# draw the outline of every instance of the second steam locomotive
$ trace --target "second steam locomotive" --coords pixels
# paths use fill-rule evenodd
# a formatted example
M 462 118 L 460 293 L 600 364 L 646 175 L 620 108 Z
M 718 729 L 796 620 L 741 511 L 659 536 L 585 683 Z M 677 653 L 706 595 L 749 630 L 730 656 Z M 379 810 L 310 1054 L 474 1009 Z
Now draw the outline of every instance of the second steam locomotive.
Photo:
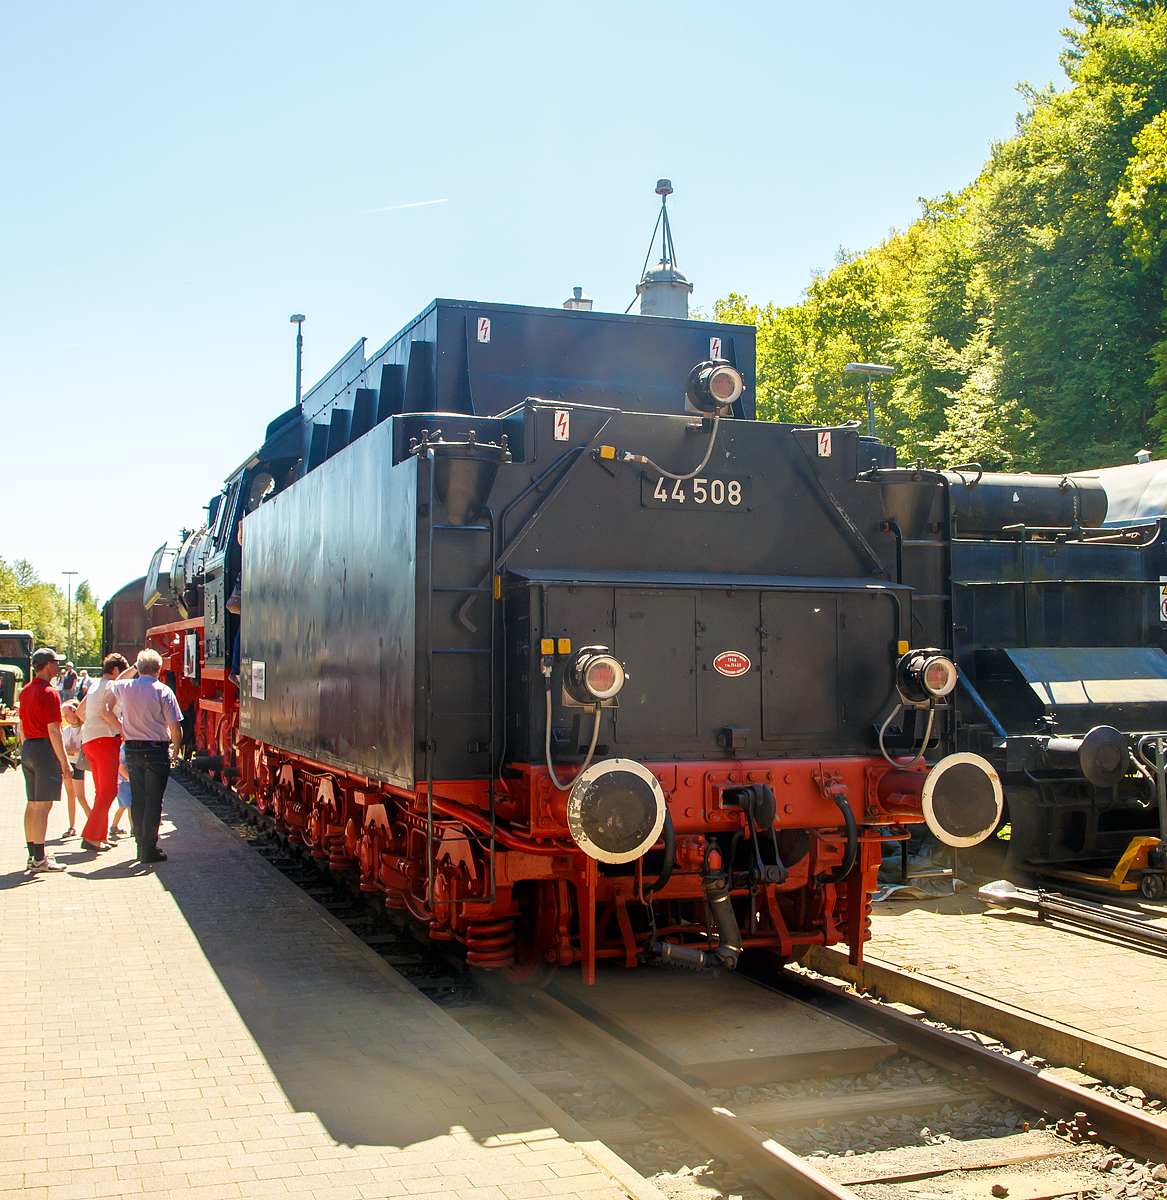
M 1154 698 L 1129 711 L 1120 686 L 1100 710 L 1068 698 L 1062 680 L 1082 671 L 1167 683 L 1151 580 L 1162 570 L 1156 532 L 1095 531 L 1106 501 L 1090 483 L 896 467 L 894 451 L 850 427 L 808 428 L 753 420 L 753 330 L 746 326 L 439 300 L 368 360 L 362 343 L 285 415 L 212 503 L 208 524 L 156 555 L 146 581 L 147 603 L 174 604 L 179 617 L 151 628 L 182 703 L 194 766 L 214 773 L 274 818 L 287 836 L 440 939 L 464 944 L 468 962 L 532 980 L 577 961 L 590 981 L 599 959 L 732 968 L 744 952 L 790 961 L 807 946 L 845 943 L 859 960 L 884 846 L 923 821 L 946 844 L 970 847 L 997 828 L 1005 802 L 1045 807 L 1054 822 L 1103 806 L 1146 821 L 1148 779 L 1135 734 L 1167 723 Z M 1092 618 L 1100 601 L 1127 614 L 1112 624 Z

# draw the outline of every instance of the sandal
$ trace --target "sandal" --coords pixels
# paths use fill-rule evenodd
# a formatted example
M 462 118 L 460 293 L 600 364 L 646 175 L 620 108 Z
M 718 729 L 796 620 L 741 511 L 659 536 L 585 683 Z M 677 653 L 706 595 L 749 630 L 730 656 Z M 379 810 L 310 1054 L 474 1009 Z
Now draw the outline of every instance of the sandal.
M 67 828 L 61 836 L 64 838 L 76 836 L 76 831 L 74 827 L 70 826 L 71 827 Z

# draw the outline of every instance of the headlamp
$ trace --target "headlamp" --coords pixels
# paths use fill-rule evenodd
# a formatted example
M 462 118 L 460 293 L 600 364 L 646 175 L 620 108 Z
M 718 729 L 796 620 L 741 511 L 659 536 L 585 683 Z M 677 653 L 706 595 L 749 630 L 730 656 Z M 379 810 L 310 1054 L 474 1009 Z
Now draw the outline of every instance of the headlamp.
M 916 649 L 910 651 L 901 658 L 897 666 L 897 686 L 904 701 L 910 704 L 921 704 L 940 699 L 952 692 L 957 683 L 957 670 L 955 665 L 942 651 L 935 649 Z
M 713 414 L 721 412 L 729 407 L 741 396 L 744 386 L 741 374 L 727 360 L 707 360 L 696 365 L 689 374 L 686 386 L 686 394 L 693 408 L 701 412 Z
M 610 653 L 607 646 L 592 646 L 580 649 L 564 671 L 564 685 L 569 695 L 580 704 L 591 705 L 613 699 L 624 686 L 625 676 L 623 667 Z

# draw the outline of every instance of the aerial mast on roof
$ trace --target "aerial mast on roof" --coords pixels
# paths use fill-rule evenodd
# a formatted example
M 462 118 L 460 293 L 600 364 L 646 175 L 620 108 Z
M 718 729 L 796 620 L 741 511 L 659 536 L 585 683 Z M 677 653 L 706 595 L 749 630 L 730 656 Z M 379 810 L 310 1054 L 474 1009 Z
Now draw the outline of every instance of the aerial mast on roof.
M 640 315 L 688 319 L 688 298 L 694 287 L 676 267 L 675 252 L 667 210 L 667 196 L 673 193 L 670 179 L 658 179 L 655 190 L 661 197 L 661 207 L 653 233 L 641 280 L 636 289 L 640 299 Z M 661 255 L 658 264 L 651 270 L 646 269 L 655 244 L 658 228 L 661 232 Z

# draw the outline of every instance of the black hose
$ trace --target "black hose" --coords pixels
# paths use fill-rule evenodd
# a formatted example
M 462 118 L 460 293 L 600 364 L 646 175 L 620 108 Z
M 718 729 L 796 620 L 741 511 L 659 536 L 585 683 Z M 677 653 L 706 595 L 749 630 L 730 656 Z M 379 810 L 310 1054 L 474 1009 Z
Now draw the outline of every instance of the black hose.
M 857 856 L 858 842 L 857 823 L 846 796 L 840 791 L 832 792 L 832 798 L 842 814 L 846 829 L 846 846 L 842 862 L 830 871 L 816 874 L 812 880 L 814 887 L 841 882 L 850 872 Z
M 666 806 L 666 811 L 662 833 L 664 840 L 664 857 L 661 872 L 653 883 L 642 890 L 645 897 L 664 888 L 670 880 L 675 864 L 675 833 L 671 813 Z

